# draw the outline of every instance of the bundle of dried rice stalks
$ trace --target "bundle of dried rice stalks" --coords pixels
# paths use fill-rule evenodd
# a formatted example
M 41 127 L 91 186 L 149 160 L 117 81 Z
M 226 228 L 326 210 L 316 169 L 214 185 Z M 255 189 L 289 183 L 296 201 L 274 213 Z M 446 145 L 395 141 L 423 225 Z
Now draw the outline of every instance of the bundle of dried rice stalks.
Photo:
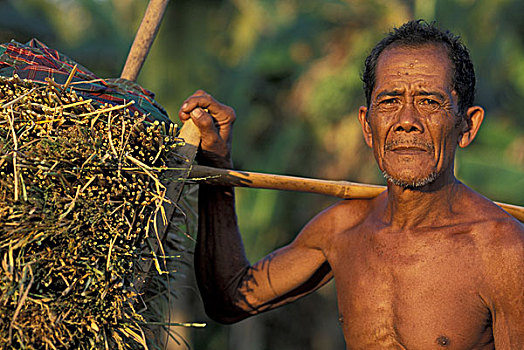
M 162 204 L 166 201 L 163 175 L 169 158 L 173 157 L 180 142 L 174 135 L 173 126 L 146 122 L 126 109 L 132 102 L 119 106 L 98 105 L 95 101 L 85 100 L 70 89 L 53 84 L 41 85 L 14 78 L 0 78 L 0 348 L 45 349 L 124 349 L 147 348 L 143 327 L 147 320 L 136 310 L 144 305 L 134 285 L 141 260 L 155 258 L 154 252 L 144 248 L 150 238 L 155 236 L 150 227 L 155 215 L 162 215 Z

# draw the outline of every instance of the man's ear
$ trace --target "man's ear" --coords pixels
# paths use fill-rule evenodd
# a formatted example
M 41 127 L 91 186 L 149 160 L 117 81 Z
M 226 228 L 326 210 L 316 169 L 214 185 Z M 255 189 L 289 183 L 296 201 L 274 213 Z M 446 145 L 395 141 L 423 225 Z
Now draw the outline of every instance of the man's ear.
M 359 109 L 359 116 L 358 114 L 359 121 L 361 125 L 364 137 L 366 144 L 370 147 L 372 147 L 372 133 L 371 128 L 368 122 L 367 117 L 368 108 L 363 106 L 362 105 Z
M 463 148 L 469 145 L 475 138 L 484 118 L 484 109 L 479 106 L 471 106 L 466 112 L 465 118 L 466 120 L 463 131 L 458 140 L 458 146 Z

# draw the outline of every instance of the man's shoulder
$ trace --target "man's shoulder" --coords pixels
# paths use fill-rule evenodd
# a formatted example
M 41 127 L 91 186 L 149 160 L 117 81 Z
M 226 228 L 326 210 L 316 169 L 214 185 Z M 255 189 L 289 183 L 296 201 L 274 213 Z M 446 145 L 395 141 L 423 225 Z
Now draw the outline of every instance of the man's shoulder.
M 524 225 L 493 202 L 479 194 L 473 191 L 471 191 L 463 202 L 463 206 L 464 220 L 471 222 L 472 233 L 475 237 L 476 246 L 484 261 L 492 267 L 507 265 L 518 265 L 524 267 Z
M 520 241 L 524 241 L 524 225 L 519 221 L 508 213 L 495 203 L 478 193 L 466 187 L 465 194 L 459 204 L 459 215 L 463 215 L 463 220 L 472 222 L 477 236 L 492 244 L 508 242 Z
M 374 199 L 351 199 L 340 201 L 322 211 L 318 214 L 306 225 L 301 233 L 302 238 L 310 239 L 315 241 L 320 238 L 325 243 L 332 241 L 333 236 L 342 232 L 348 231 L 357 226 L 364 221 L 372 210 Z
M 343 231 L 359 225 L 361 223 L 369 216 L 379 199 L 375 198 L 371 199 L 350 199 L 341 201 L 327 209 L 325 213 L 327 219 L 335 223 L 338 229 L 337 231 Z
M 491 306 L 494 300 L 504 301 L 508 301 L 509 296 L 521 295 L 518 297 L 522 299 L 522 288 L 524 288 L 524 276 L 521 271 L 524 271 L 524 225 L 510 215 L 500 209 L 501 213 L 497 210 L 485 212 L 486 217 L 473 226 L 473 231 L 475 238 L 475 244 L 481 266 L 486 288 L 482 290 L 484 296 L 490 301 Z
M 524 263 L 524 225 L 508 214 L 495 217 L 487 218 L 478 222 L 474 227 L 474 232 L 477 239 L 478 247 L 484 254 L 485 257 L 490 257 L 496 260 L 500 253 L 511 254 L 516 258 L 520 258 Z

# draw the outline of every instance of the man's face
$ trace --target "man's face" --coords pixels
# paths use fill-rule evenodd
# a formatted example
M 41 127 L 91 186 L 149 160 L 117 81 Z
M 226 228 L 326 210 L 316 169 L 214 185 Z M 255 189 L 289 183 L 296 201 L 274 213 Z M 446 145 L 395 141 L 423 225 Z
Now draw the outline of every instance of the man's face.
M 445 172 L 452 176 L 454 155 L 461 128 L 461 119 L 458 115 L 458 102 L 456 93 L 452 88 L 452 67 L 444 45 L 425 44 L 416 47 L 396 46 L 388 48 L 381 53 L 377 62 L 375 86 L 371 96 L 369 111 L 365 106 L 360 109 L 359 118 L 363 126 L 366 141 L 373 151 L 379 166 L 389 180 L 403 187 L 419 187 L 430 183 Z

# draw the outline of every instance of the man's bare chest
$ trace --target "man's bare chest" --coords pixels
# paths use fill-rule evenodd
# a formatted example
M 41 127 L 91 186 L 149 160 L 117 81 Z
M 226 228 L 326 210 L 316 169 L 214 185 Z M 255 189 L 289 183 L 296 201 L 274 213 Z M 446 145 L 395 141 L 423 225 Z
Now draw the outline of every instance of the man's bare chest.
M 438 239 L 394 234 L 390 232 L 369 232 L 371 233 L 341 235 L 328 256 L 332 267 L 337 287 L 339 310 L 348 348 L 407 349 L 492 349 L 491 317 L 479 290 L 482 283 L 481 259 L 474 243 L 467 234 L 444 236 Z

